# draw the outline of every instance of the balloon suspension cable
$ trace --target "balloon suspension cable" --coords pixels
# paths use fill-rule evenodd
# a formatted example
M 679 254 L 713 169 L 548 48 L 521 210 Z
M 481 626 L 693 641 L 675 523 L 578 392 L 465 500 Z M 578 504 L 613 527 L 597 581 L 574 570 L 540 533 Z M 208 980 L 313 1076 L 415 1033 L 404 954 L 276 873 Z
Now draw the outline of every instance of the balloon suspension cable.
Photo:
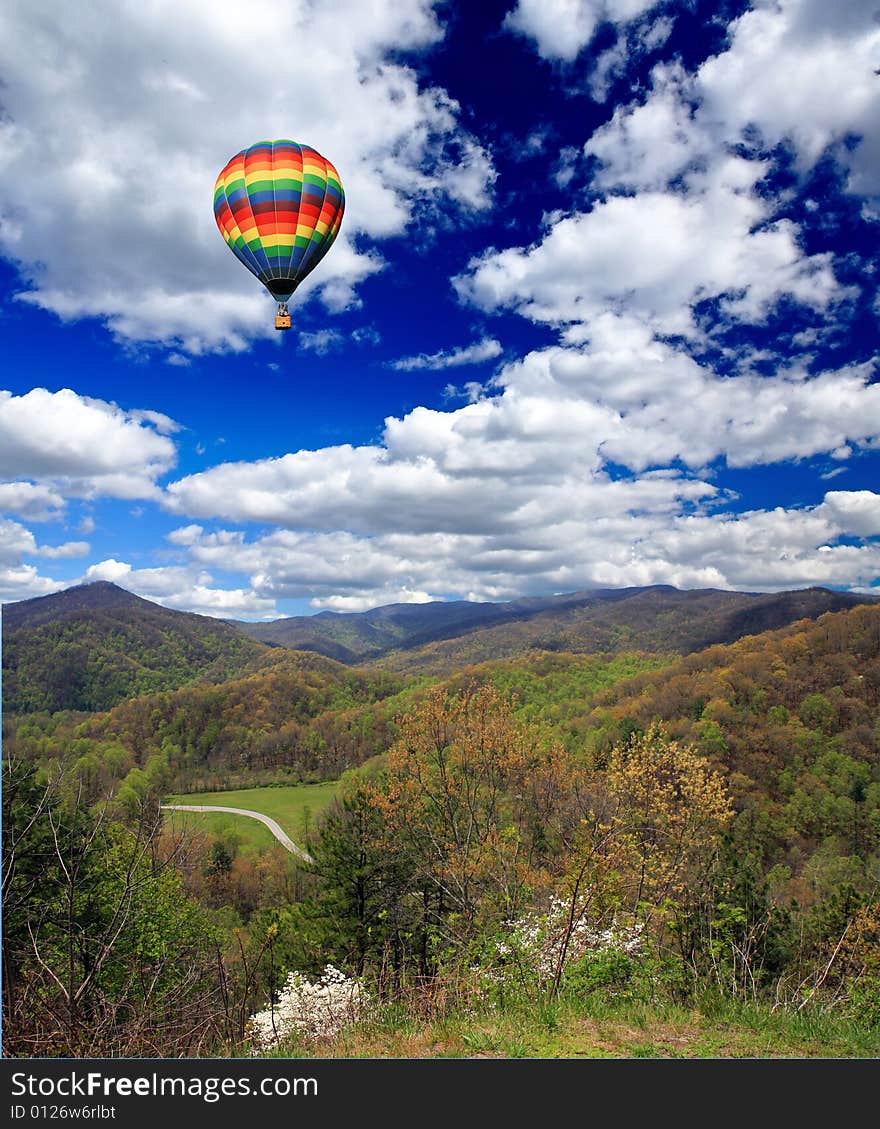
M 286 301 L 280 301 L 278 303 L 275 321 L 275 328 L 278 330 L 287 330 L 291 328 L 291 319 Z

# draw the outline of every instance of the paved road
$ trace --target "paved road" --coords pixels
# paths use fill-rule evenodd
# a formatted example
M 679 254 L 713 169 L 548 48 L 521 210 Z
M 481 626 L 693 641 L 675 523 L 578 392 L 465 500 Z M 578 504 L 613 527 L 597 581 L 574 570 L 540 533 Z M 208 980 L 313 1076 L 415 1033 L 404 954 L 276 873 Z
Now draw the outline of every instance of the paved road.
M 240 815 L 253 818 L 263 823 L 286 849 L 306 862 L 310 863 L 314 861 L 308 853 L 294 843 L 275 820 L 265 814 L 250 810 L 230 807 L 203 805 L 174 805 L 162 804 L 162 810 L 169 810 L 195 812 L 217 812 Z

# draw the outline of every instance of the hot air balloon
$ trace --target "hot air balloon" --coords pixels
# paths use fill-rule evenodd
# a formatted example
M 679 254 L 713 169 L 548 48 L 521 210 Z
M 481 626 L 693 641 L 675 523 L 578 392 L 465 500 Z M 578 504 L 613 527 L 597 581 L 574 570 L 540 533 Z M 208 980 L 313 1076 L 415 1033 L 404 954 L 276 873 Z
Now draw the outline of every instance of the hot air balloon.
M 291 322 L 287 302 L 301 281 L 321 262 L 338 234 L 344 211 L 344 191 L 336 168 L 311 146 L 284 139 L 259 142 L 233 156 L 217 177 L 214 194 L 214 216 L 219 229 L 233 253 L 256 276 L 278 302 L 275 329 L 290 329 Z

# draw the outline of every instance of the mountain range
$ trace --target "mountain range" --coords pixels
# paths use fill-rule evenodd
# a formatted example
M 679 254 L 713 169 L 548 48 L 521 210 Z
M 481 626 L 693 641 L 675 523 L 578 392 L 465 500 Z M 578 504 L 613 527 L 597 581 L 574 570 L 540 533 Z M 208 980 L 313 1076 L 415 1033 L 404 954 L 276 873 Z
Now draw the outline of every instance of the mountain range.
M 515 655 L 531 649 L 579 653 L 636 650 L 685 654 L 716 643 L 729 643 L 745 635 L 781 627 L 791 622 L 873 601 L 869 598 L 817 587 L 771 594 L 707 589 L 684 590 L 662 586 L 590 590 L 546 597 L 524 598 L 502 603 L 482 603 L 462 601 L 391 605 L 360 613 L 322 613 L 261 623 L 236 622 L 236 626 L 253 638 L 268 644 L 318 652 L 348 664 L 372 663 L 405 673 L 443 674 L 462 665 Z
M 56 710 L 102 711 L 132 697 L 203 683 L 218 683 L 247 673 L 272 646 L 311 651 L 346 664 L 377 666 L 400 674 L 442 676 L 464 666 L 539 650 L 575 653 L 649 652 L 684 655 L 708 647 L 878 600 L 817 587 L 771 594 L 702 589 L 681 590 L 668 586 L 595 590 L 493 603 L 458 601 L 390 605 L 359 613 L 322 613 L 261 623 L 222 620 L 164 608 L 108 582 L 97 582 L 3 606 L 3 708 L 11 713 Z

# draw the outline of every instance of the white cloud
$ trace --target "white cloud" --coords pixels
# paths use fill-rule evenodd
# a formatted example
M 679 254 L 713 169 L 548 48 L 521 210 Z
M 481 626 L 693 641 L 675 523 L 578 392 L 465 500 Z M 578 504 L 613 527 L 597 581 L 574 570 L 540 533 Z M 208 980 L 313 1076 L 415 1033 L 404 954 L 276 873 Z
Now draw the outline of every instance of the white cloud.
M 175 566 L 141 569 L 135 569 L 129 563 L 111 558 L 97 563 L 86 570 L 82 581 L 106 580 L 118 584 L 125 589 L 168 608 L 223 618 L 266 619 L 277 617 L 277 607 L 273 600 L 264 598 L 247 589 L 226 589 L 213 586 L 211 575 L 201 570 Z
M 375 326 L 368 325 L 358 327 L 352 331 L 351 338 L 356 344 L 369 346 L 378 345 L 382 339 L 381 334 Z
M 107 581 L 113 583 L 117 583 L 125 579 L 132 571 L 131 565 L 112 558 L 91 565 L 85 572 L 85 582 L 98 581 Z
M 740 142 L 748 129 L 750 144 L 755 145 L 755 132 L 766 147 L 789 142 L 802 171 L 814 164 L 833 145 L 836 159 L 849 169 L 851 190 L 869 195 L 880 190 L 880 122 L 876 70 L 880 62 L 880 30 L 873 0 L 856 0 L 842 8 L 816 0 L 782 0 L 778 3 L 757 5 L 731 24 L 727 49 L 708 59 L 691 76 L 678 64 L 659 64 L 652 73 L 652 91 L 644 102 L 618 107 L 609 123 L 597 130 L 585 145 L 585 152 L 604 163 L 595 180 L 598 187 L 659 188 L 691 165 L 722 159 L 726 147 Z M 857 142 L 852 145 L 839 144 L 849 137 Z
M 134 422 L 150 424 L 160 434 L 172 434 L 181 430 L 181 425 L 163 413 L 147 409 L 133 409 L 128 414 L 129 418 Z
M 502 352 L 502 347 L 496 339 L 486 338 L 469 346 L 448 350 L 442 350 L 432 354 L 424 354 L 400 359 L 392 363 L 393 368 L 403 371 L 426 370 L 438 370 L 483 362 L 498 357 Z
M 326 329 L 313 332 L 300 332 L 299 337 L 299 344 L 304 349 L 312 351 L 320 355 L 325 355 L 330 351 L 340 349 L 344 344 L 346 339 L 342 333 L 333 329 Z
M 429 593 L 416 591 L 406 588 L 400 589 L 383 589 L 371 591 L 358 596 L 330 596 L 322 599 L 317 597 L 310 602 L 316 610 L 330 610 L 338 612 L 362 612 L 378 606 L 400 603 L 424 603 L 432 601 L 432 597 Z
M 48 594 L 66 586 L 40 574 L 35 567 L 22 561 L 24 557 L 38 555 L 40 551 L 31 532 L 19 523 L 0 517 L 0 602 L 10 602 Z
M 12 513 L 31 521 L 47 521 L 59 517 L 65 505 L 65 500 L 56 490 L 48 486 L 19 481 L 0 483 L 0 513 Z
M 875 134 L 876 80 L 868 63 L 880 43 L 880 31 L 863 3 L 838 21 L 835 9 L 789 0 L 751 10 L 732 26 L 729 46 L 691 76 L 678 63 L 655 66 L 648 98 L 621 108 L 584 145 L 583 156 L 594 163 L 591 209 L 548 216 L 544 236 L 532 246 L 487 251 L 455 282 L 460 296 L 490 313 L 507 309 L 559 329 L 562 346 L 537 351 L 504 368 L 494 381 L 504 394 L 481 408 L 494 425 L 474 429 L 475 414 L 450 427 L 442 457 L 418 413 L 386 427 L 386 444 L 415 458 L 417 449 L 450 472 L 457 433 L 468 431 L 485 458 L 507 448 L 511 466 L 531 470 L 523 435 L 514 428 L 515 406 L 528 404 L 535 418 L 570 420 L 581 441 L 560 427 L 553 449 L 573 454 L 601 497 L 604 461 L 626 468 L 640 485 L 650 471 L 684 464 L 700 475 L 718 459 L 733 467 L 760 466 L 825 454 L 836 460 L 880 444 L 880 395 L 872 363 L 816 372 L 805 365 L 774 363 L 773 351 L 741 349 L 729 355 L 730 373 L 722 378 L 668 338 L 682 336 L 694 347 L 714 343 L 728 326 L 762 324 L 784 298 L 818 315 L 793 345 L 808 349 L 836 320 L 836 305 L 854 297 L 835 277 L 831 255 L 807 255 L 796 224 L 776 218 L 780 202 L 762 181 L 773 169 L 770 157 L 748 158 L 756 146 L 733 150 L 752 128 L 769 147 L 784 139 L 794 146 L 802 169 L 847 134 Z M 878 568 L 875 496 L 838 491 L 813 511 L 687 512 L 683 498 L 671 499 L 662 521 L 659 508 L 623 511 L 634 520 L 625 536 L 596 513 L 591 531 L 602 538 L 603 554 L 595 560 L 575 529 L 568 529 L 567 563 L 543 581 L 620 584 L 667 583 L 761 588 L 819 583 L 870 583 Z M 532 31 L 543 54 L 572 57 L 593 32 L 577 21 L 542 32 L 536 5 Z M 836 155 L 850 166 L 852 188 L 866 184 L 872 141 Z M 812 115 L 811 104 L 829 96 L 815 77 L 829 67 L 829 87 L 837 90 L 852 69 L 852 88 Z M 509 502 L 517 517 L 541 514 L 538 491 L 531 508 L 514 494 Z M 715 305 L 714 325 L 708 331 L 695 312 L 709 301 Z M 634 38 L 619 31 L 616 48 L 638 49 Z M 560 167 L 564 178 L 576 159 L 567 151 Z M 834 544 L 840 536 L 866 539 L 861 545 Z M 572 493 L 558 486 L 559 497 L 570 503 Z M 726 509 L 731 500 L 716 496 L 717 508 Z M 609 75 L 621 60 L 606 59 Z M 582 17 L 598 9 L 577 6 Z M 548 36 L 568 37 L 554 46 Z
M 320 356 L 339 351 L 349 344 L 360 346 L 372 346 L 378 344 L 381 339 L 381 334 L 373 326 L 365 325 L 358 327 L 347 335 L 334 328 L 327 328 L 314 331 L 304 331 L 299 333 L 298 341 L 301 348 L 314 352 Z
M 603 166 L 594 179 L 597 187 L 659 188 L 690 167 L 723 159 L 726 148 L 747 137 L 752 148 L 758 140 L 769 149 L 783 141 L 791 146 L 800 170 L 807 170 L 832 146 L 836 158 L 848 171 L 851 191 L 869 196 L 880 191 L 880 112 L 877 95 L 877 68 L 880 61 L 880 31 L 873 0 L 856 0 L 842 9 L 817 0 L 785 0 L 755 6 L 731 24 L 727 49 L 711 57 L 689 76 L 679 64 L 658 64 L 652 73 L 652 91 L 644 102 L 618 107 L 612 119 L 586 141 L 585 154 L 599 159 Z
M 402 419 L 387 418 L 382 446 L 332 447 L 248 463 L 225 463 L 170 484 L 166 503 L 173 512 L 204 518 L 260 522 L 296 529 L 419 532 L 447 531 L 497 533 L 516 528 L 529 508 L 541 506 L 545 518 L 560 509 L 594 515 L 606 496 L 619 505 L 626 490 L 634 504 L 654 480 L 606 482 L 604 467 L 607 460 L 639 473 L 681 462 L 697 471 L 720 458 L 732 466 L 754 466 L 842 451 L 849 444 L 872 446 L 880 437 L 880 385 L 871 383 L 872 365 L 853 366 L 812 376 L 795 370 L 768 377 L 749 373 L 722 378 L 669 345 L 655 340 L 637 321 L 605 315 L 594 322 L 591 343 L 578 348 L 555 347 L 535 352 L 503 369 L 495 381 L 504 393 L 447 412 L 418 407 Z M 672 479 L 678 490 L 692 491 L 696 484 Z
M 723 378 L 664 341 L 639 319 L 604 313 L 596 317 L 583 344 L 542 349 L 504 367 L 494 380 L 496 393 L 447 412 L 418 407 L 403 418 L 387 418 L 381 445 L 332 447 L 248 463 L 226 463 L 178 480 L 167 488 L 168 509 L 191 517 L 280 527 L 249 541 L 242 531 L 207 534 L 196 524 L 170 535 L 196 566 L 239 572 L 265 598 L 311 598 L 319 608 L 368 606 L 423 594 L 500 600 L 521 593 L 631 584 L 765 588 L 870 581 L 879 562 L 877 545 L 834 546 L 836 536 L 869 537 L 864 499 L 836 491 L 815 511 L 730 513 L 734 499 L 717 488 L 708 469 L 719 459 L 740 468 L 873 446 L 880 440 L 880 385 L 872 384 L 872 365 L 851 366 L 814 375 L 793 367 L 767 377 L 747 369 Z
M 694 81 L 679 64 L 659 64 L 652 70 L 652 92 L 644 102 L 618 106 L 609 122 L 594 132 L 584 146 L 584 154 L 602 163 L 594 176 L 594 183 L 599 189 L 613 188 L 662 190 L 675 177 L 687 169 L 705 168 L 710 160 L 723 158 L 723 140 L 693 107 L 697 98 Z
M 545 58 L 571 62 L 592 39 L 599 26 L 604 22 L 620 24 L 634 20 L 655 6 L 659 0 L 517 0 L 517 4 L 505 18 L 504 25 L 507 29 L 533 39 L 539 53 Z
M 838 528 L 854 535 L 865 537 L 872 536 L 880 536 L 880 494 L 866 490 L 857 491 L 833 491 L 826 494 L 821 509 Z
M 40 575 L 33 566 L 23 564 L 8 566 L 0 562 L 0 603 L 8 603 L 50 594 L 61 590 L 69 585 Z
M 786 139 L 792 143 L 803 168 L 814 163 L 828 146 L 851 136 L 862 139 L 855 148 L 838 148 L 837 157 L 849 168 L 853 192 L 871 194 L 880 191 L 880 100 L 877 95 L 877 69 L 880 64 L 880 27 L 875 0 L 849 0 L 844 4 L 830 4 L 823 0 L 778 0 L 754 5 L 730 26 L 730 49 L 704 62 L 698 73 L 698 90 L 707 118 L 722 122 L 729 133 L 756 126 L 769 145 Z
M 625 72 L 630 56 L 631 47 L 626 34 L 619 34 L 615 43 L 600 54 L 597 59 L 590 76 L 589 83 L 591 93 L 594 100 L 598 102 L 604 102 L 607 98 L 613 82 Z
M 176 448 L 164 432 L 177 428 L 167 416 L 151 411 L 126 411 L 114 404 L 80 395 L 67 388 L 54 393 L 36 387 L 20 397 L 0 390 L 0 476 L 15 480 L 34 479 L 42 491 L 30 496 L 55 505 L 58 495 L 89 497 L 101 495 L 129 499 L 157 496 L 156 480 L 175 464 Z M 7 496 L 24 496 L 19 481 L 7 484 Z
M 602 456 L 637 471 L 651 465 L 668 465 L 677 459 L 696 469 L 722 458 L 732 467 L 763 465 L 842 450 L 846 440 L 870 447 L 880 436 L 880 385 L 872 383 L 874 365 L 851 366 L 810 377 L 797 370 L 767 377 L 751 374 L 721 378 L 671 346 L 655 340 L 638 323 L 604 314 L 593 325 L 590 345 L 587 349 L 553 348 L 533 353 L 502 371 L 497 382 L 536 397 L 579 397 L 608 412 L 606 428 L 599 441 Z
M 236 151 L 266 136 L 294 136 L 315 146 L 338 166 L 347 192 L 347 212 L 337 245 L 298 293 L 304 299 L 317 287 L 331 310 L 353 304 L 358 283 L 381 266 L 381 259 L 361 243 L 402 233 L 417 207 L 454 204 L 467 209 L 486 208 L 494 174 L 485 151 L 458 126 L 458 106 L 443 90 L 420 87 L 416 72 L 399 61 L 401 52 L 429 47 L 443 35 L 428 0 L 292 0 L 284 5 L 252 0 L 244 24 L 240 10 L 203 0 L 161 0 L 149 5 L 123 0 L 108 9 L 81 5 L 65 11 L 49 0 L 13 0 L 0 15 L 0 66 L 4 79 L 0 153 L 5 173 L 0 246 L 29 284 L 25 299 L 64 318 L 99 317 L 122 340 L 163 343 L 177 356 L 219 349 L 240 350 L 255 336 L 272 336 L 271 306 L 261 287 L 230 254 L 214 224 L 209 198 L 218 171 Z
M 729 25 L 727 47 L 700 65 L 691 91 L 701 106 L 700 115 L 719 143 L 735 141 L 743 130 L 756 127 L 769 147 L 786 140 L 793 145 L 802 169 L 814 163 L 829 145 L 838 145 L 836 156 L 849 170 L 852 191 L 871 195 L 880 191 L 880 101 L 877 97 L 876 71 L 880 62 L 880 28 L 875 0 L 849 0 L 843 5 L 822 0 L 759 0 Z M 542 57 L 571 62 L 592 39 L 602 20 L 618 27 L 617 43 L 600 55 L 590 78 L 594 98 L 605 99 L 609 79 L 638 51 L 655 49 L 669 36 L 672 24 L 668 11 L 632 33 L 629 25 L 658 5 L 654 0 L 520 0 L 504 21 L 504 27 L 532 38 Z M 848 136 L 859 140 L 854 147 L 840 145 Z
M 381 443 L 290 452 L 279 458 L 223 463 L 175 481 L 161 495 L 167 509 L 188 522 L 166 536 L 180 565 L 145 569 L 111 558 L 88 570 L 167 605 L 247 618 L 272 616 L 279 599 L 310 599 L 314 607 L 342 610 L 453 595 L 489 600 L 587 587 L 648 584 L 764 590 L 821 584 L 868 588 L 880 573 L 880 494 L 832 489 L 816 506 L 738 510 L 741 501 L 715 483 L 716 466 L 753 467 L 823 456 L 837 461 L 880 446 L 880 390 L 870 363 L 820 369 L 813 358 L 778 363 L 770 345 L 728 352 L 724 376 L 696 358 L 727 345 L 723 329 L 765 322 L 784 298 L 814 316 L 786 346 L 819 351 L 850 294 L 836 279 L 831 255 L 807 255 L 796 223 L 777 218 L 780 203 L 762 179 L 775 168 L 754 141 L 791 143 L 802 171 L 845 135 L 873 129 L 865 65 L 877 35 L 860 0 L 830 24 L 816 0 L 757 5 L 732 26 L 727 48 L 689 76 L 679 64 L 656 67 L 644 102 L 619 109 L 580 149 L 563 149 L 555 172 L 561 188 L 592 166 L 590 209 L 549 215 L 538 243 L 484 253 L 457 281 L 459 295 L 489 313 L 508 309 L 559 330 L 559 343 L 502 366 L 487 390 L 475 380 L 447 391 L 469 401 L 447 412 L 420 407 L 386 421 Z M 345 230 L 375 240 L 401 231 L 416 209 L 443 195 L 475 209 L 485 204 L 492 173 L 481 150 L 465 137 L 458 152 L 470 163 L 460 172 L 442 144 L 456 130 L 458 110 L 441 91 L 419 91 L 414 74 L 383 58 L 391 43 L 426 44 L 439 34 L 428 5 L 409 0 L 396 27 L 388 4 L 377 4 L 378 27 L 366 31 L 359 6 L 331 49 L 306 32 L 346 100 L 355 74 L 361 100 L 350 126 L 327 123 L 323 76 L 314 88 L 315 121 L 330 132 L 325 152 L 344 155 L 370 217 L 347 216 Z M 158 498 L 157 480 L 173 466 L 175 423 L 161 415 L 38 390 L 34 402 L 0 400 L 0 464 L 7 459 L 7 498 L 23 516 L 53 515 L 68 495 Z M 244 348 L 255 333 L 270 332 L 265 300 L 221 273 L 239 270 L 200 211 L 183 209 L 173 220 L 186 230 L 191 259 L 162 270 L 135 305 L 110 276 L 110 230 L 99 228 L 101 278 L 88 276 L 78 290 L 40 249 L 38 235 L 59 234 L 40 194 L 27 207 L 46 208 L 45 222 L 7 225 L 5 238 L 48 264 L 38 284 L 63 316 L 105 316 L 122 337 L 163 340 L 183 351 Z M 595 86 L 614 74 L 624 50 L 647 50 L 669 32 L 668 20 L 636 23 L 650 3 L 523 3 L 512 12 L 507 27 L 532 36 L 546 58 L 574 58 L 604 19 L 618 24 L 617 48 L 591 76 Z M 217 99 L 205 59 L 227 60 L 231 35 L 223 13 L 189 57 L 175 45 L 125 89 L 125 112 L 144 134 L 144 89 L 157 101 L 156 121 L 165 129 L 172 102 L 186 101 L 194 120 Z M 96 99 L 115 79 L 70 73 L 68 58 L 52 55 L 55 29 L 34 38 L 36 79 L 10 74 L 17 98 L 52 82 L 77 92 L 91 124 L 101 119 Z M 382 265 L 361 240 L 334 248 L 322 297 L 337 308 L 356 300 L 356 282 Z M 400 370 L 444 369 L 501 357 L 499 341 L 487 339 L 398 360 Z M 93 176 L 98 194 L 130 193 L 140 157 L 75 168 L 64 193 Z M 7 522 L 8 555 L 0 560 L 19 585 L 49 584 L 21 562 L 41 552 L 29 530 Z M 134 215 L 154 241 L 173 226 L 155 197 L 134 192 Z M 199 177 L 229 156 L 213 123 L 183 176 Z M 849 170 L 853 190 L 867 190 L 873 140 L 836 154 Z M 180 123 L 146 146 L 168 157 L 172 182 L 191 135 Z M 14 112 L 4 138 L 13 169 L 28 156 Z M 126 5 L 114 27 L 148 28 L 148 16 Z M 370 111 L 391 138 L 375 159 Z M 317 351 L 335 345 L 333 328 L 301 342 Z M 186 18 L 204 32 L 208 9 L 194 3 Z M 778 51 L 780 75 L 766 75 L 768 43 Z M 258 526 L 208 533 L 201 521 Z M 153 248 L 137 245 L 134 263 L 153 266 Z M 293 3 L 279 17 L 294 26 L 305 8 Z M 89 144 L 75 127 L 72 146 L 79 161 Z M 831 98 L 850 66 L 853 89 Z M 712 330 L 699 313 L 708 304 L 718 313 Z M 59 245 L 75 253 L 76 223 Z M 830 68 L 826 92 L 814 84 L 821 67 Z M 320 26 L 329 9 L 321 2 L 309 10 Z M 100 44 L 81 55 L 90 65 L 103 56 Z M 246 577 L 227 589 L 212 577 Z M 207 263 L 215 302 L 205 304 Z M 796 95 L 776 92 L 788 74 Z M 342 58 L 353 68 L 345 77 L 335 67 Z
M 32 533 L 19 523 L 5 519 L 0 519 L 0 563 L 5 565 L 18 563 L 23 555 L 30 555 L 34 553 L 36 548 L 36 543 Z
M 721 319 L 761 323 L 783 297 L 823 313 L 833 301 L 853 296 L 836 282 L 830 255 L 806 255 L 795 223 L 774 217 L 779 203 L 759 182 L 772 168 L 770 161 L 735 155 L 731 147 L 747 139 L 752 152 L 758 139 L 767 147 L 789 142 L 803 171 L 830 147 L 849 170 L 851 190 L 870 193 L 880 187 L 880 116 L 876 72 L 880 59 L 880 27 L 871 1 L 859 0 L 843 12 L 818 0 L 782 0 L 756 6 L 731 24 L 727 47 L 688 75 L 680 63 L 655 66 L 648 98 L 616 109 L 611 120 L 585 141 L 584 155 L 597 161 L 592 187 L 607 194 L 588 211 L 550 218 L 545 236 L 533 246 L 486 252 L 457 281 L 458 294 L 487 311 L 512 308 L 531 320 L 562 326 L 587 325 L 602 311 L 624 312 L 641 319 L 659 333 L 694 334 L 693 307 L 700 301 L 719 299 Z M 554 21 L 552 9 L 521 3 L 509 19 L 523 30 L 527 15 L 540 49 L 550 50 L 544 35 L 559 34 L 573 50 L 599 17 L 601 4 L 568 4 L 569 21 Z M 617 42 L 637 50 L 638 44 L 621 35 Z M 569 155 L 562 164 L 563 177 L 572 166 Z
M 751 191 L 765 169 L 761 163 L 730 156 L 706 174 L 694 174 L 691 193 L 645 191 L 635 196 L 611 196 L 590 211 L 556 220 L 542 241 L 530 248 L 490 252 L 470 264 L 468 272 L 455 281 L 459 294 L 488 312 L 511 307 L 533 321 L 559 325 L 590 322 L 603 311 L 624 309 L 662 333 L 694 334 L 693 306 L 699 301 L 720 297 L 727 317 L 760 322 L 783 295 L 821 310 L 840 294 L 827 254 L 806 256 L 799 247 L 793 223 L 783 220 L 768 224 L 769 205 Z
M 38 546 L 35 550 L 36 555 L 49 559 L 71 559 L 86 556 L 90 551 L 91 547 L 88 542 L 74 541 L 54 546 Z
M 178 528 L 167 534 L 166 539 L 174 545 L 183 546 L 188 546 L 197 542 L 203 532 L 203 527 L 196 524 L 190 524 L 190 525 Z
M 460 387 L 450 383 L 445 386 L 443 394 L 445 399 L 449 400 L 458 399 L 463 399 L 470 403 L 475 403 L 484 397 L 486 393 L 485 386 L 478 381 L 467 381 Z
M 772 591 L 818 584 L 865 586 L 880 573 L 880 543 L 869 541 L 859 545 L 833 544 L 840 537 L 859 537 L 863 529 L 876 528 L 877 504 L 870 524 L 858 504 L 830 497 L 812 509 L 786 511 L 781 508 L 733 514 L 677 513 L 674 480 L 655 478 L 654 506 L 633 506 L 633 497 L 611 491 L 590 519 L 558 513 L 540 525 L 535 519 L 539 508 L 518 529 L 502 535 L 443 533 L 390 534 L 324 533 L 277 531 L 248 541 L 243 533 L 230 531 L 201 537 L 190 549 L 192 564 L 246 574 L 252 590 L 266 599 L 309 598 L 316 609 L 357 610 L 389 603 L 442 598 L 451 593 L 473 599 L 504 599 L 527 593 L 652 584 Z
M 576 146 L 566 146 L 560 151 L 557 166 L 553 174 L 553 178 L 557 186 L 561 189 L 567 188 L 575 176 L 581 156 L 581 152 Z

